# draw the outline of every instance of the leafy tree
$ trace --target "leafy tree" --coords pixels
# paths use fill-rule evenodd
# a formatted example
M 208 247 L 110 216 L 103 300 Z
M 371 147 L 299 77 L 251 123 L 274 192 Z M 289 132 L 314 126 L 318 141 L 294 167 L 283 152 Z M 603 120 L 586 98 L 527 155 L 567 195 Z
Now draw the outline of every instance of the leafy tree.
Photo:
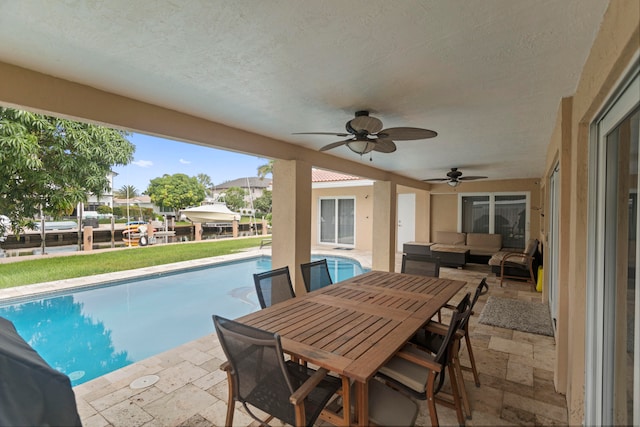
M 247 193 L 247 191 L 239 187 L 230 187 L 225 193 L 224 198 L 225 202 L 230 209 L 237 212 L 241 208 L 245 207 L 246 203 L 244 198 Z
M 268 190 L 264 190 L 261 196 L 257 198 L 253 201 L 254 207 L 256 210 L 264 214 L 271 213 L 272 205 L 272 192 Z
M 71 213 L 78 202 L 86 202 L 89 194 L 100 196 L 109 189 L 108 175 L 114 165 L 126 165 L 132 160 L 135 147 L 126 139 L 127 133 L 105 127 L 7 108 L 0 107 L 0 201 L 0 212 L 10 218 L 12 230 L 18 234 L 23 227 L 33 225 L 33 219 L 42 209 L 44 214 L 56 217 Z
M 213 183 L 209 175 L 203 173 L 199 173 L 196 177 L 199 183 L 200 182 L 201 183 L 210 197 L 213 197 Z
M 135 186 L 131 185 L 123 185 L 121 188 L 116 191 L 114 195 L 118 198 L 132 198 L 140 196 L 139 192 Z
M 98 206 L 96 210 L 97 210 L 98 214 L 112 214 L 113 212 L 112 208 L 106 205 L 101 205 L 99 206 Z
M 125 216 L 126 214 L 126 213 L 121 206 L 114 206 L 113 208 L 113 212 L 112 212 L 114 216 L 119 218 Z
M 260 179 L 264 179 L 268 174 L 272 174 L 273 170 L 273 168 L 274 160 L 269 160 L 267 164 L 262 165 L 257 168 L 257 172 L 258 176 Z
M 166 174 L 161 177 L 152 179 L 146 191 L 154 204 L 169 208 L 173 208 L 176 214 L 178 210 L 189 206 L 200 204 L 205 198 L 205 189 L 196 177 L 190 177 L 185 174 L 178 174 L 170 175 Z

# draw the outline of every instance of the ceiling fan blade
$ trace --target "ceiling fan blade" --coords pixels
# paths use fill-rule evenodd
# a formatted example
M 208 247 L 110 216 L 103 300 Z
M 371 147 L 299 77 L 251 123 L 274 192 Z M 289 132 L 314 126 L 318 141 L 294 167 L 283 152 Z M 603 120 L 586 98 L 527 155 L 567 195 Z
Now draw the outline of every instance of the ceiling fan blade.
M 421 181 L 430 182 L 437 182 L 448 181 L 451 179 L 447 178 L 435 178 L 431 179 L 426 179 Z
M 407 127 L 398 127 L 392 128 L 385 129 L 379 132 L 379 137 L 388 138 L 394 140 L 415 140 L 432 138 L 437 136 L 437 132 L 431 130 L 419 128 Z
M 349 139 L 341 141 L 340 141 L 329 144 L 322 147 L 319 151 L 325 151 L 344 145 L 349 142 L 354 141 L 354 139 Z
M 468 180 L 466 181 L 472 180 L 485 179 L 489 177 L 483 176 L 464 176 L 457 179 L 462 180 Z
M 342 133 L 324 132 L 301 132 L 297 133 L 292 133 L 292 135 L 301 135 L 299 134 L 306 135 L 331 135 L 333 136 L 346 137 L 351 135 L 347 133 Z
M 392 140 L 388 139 L 377 139 L 377 140 L 374 146 L 373 151 L 375 151 L 385 153 L 391 153 L 397 150 L 395 143 Z

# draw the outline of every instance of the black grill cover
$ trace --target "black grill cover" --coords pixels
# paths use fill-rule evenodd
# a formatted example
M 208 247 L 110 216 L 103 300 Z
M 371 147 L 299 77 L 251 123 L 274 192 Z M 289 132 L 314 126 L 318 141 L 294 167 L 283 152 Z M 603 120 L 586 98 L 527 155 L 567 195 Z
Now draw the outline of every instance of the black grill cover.
M 62 373 L 50 367 L 18 334 L 12 322 L 0 316 L 0 426 L 82 426 L 77 410 L 75 397 L 69 378 Z

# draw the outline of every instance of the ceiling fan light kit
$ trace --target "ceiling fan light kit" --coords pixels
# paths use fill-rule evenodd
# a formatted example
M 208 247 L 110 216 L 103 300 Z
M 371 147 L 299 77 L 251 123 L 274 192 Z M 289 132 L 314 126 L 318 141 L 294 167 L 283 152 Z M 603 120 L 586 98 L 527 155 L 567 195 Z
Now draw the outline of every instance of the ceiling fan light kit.
M 351 141 L 346 143 L 346 146 L 352 151 L 357 154 L 363 155 L 372 151 L 375 147 L 375 143 L 369 141 L 363 140 L 357 140 Z
M 346 133 L 318 132 L 302 132 L 293 134 L 330 135 L 352 138 L 336 142 L 323 146 L 319 151 L 326 151 L 344 145 L 349 149 L 355 153 L 361 155 L 374 151 L 382 153 L 391 153 L 397 150 L 394 140 L 415 140 L 432 138 L 438 135 L 436 132 L 431 130 L 419 128 L 407 127 L 400 127 L 383 129 L 382 121 L 375 117 L 369 116 L 369 112 L 365 110 L 356 111 L 354 118 L 348 121 L 345 125 Z
M 449 180 L 451 181 L 447 181 L 447 184 L 452 187 L 456 187 L 458 186 L 460 182 L 456 180 L 455 181 L 453 180 Z

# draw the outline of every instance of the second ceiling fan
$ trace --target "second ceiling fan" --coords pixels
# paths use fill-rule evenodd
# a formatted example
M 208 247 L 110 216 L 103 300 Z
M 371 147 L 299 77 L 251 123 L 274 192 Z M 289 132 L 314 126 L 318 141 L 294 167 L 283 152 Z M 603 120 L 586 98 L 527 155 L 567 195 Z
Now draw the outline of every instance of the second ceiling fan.
M 435 178 L 422 180 L 428 182 L 441 182 L 446 181 L 448 185 L 454 187 L 458 186 L 461 181 L 468 181 L 489 178 L 485 176 L 463 176 L 462 172 L 457 169 L 459 168 L 451 168 L 451 170 L 446 174 L 447 178 Z
M 437 136 L 436 132 L 431 130 L 411 127 L 397 127 L 384 129 L 381 121 L 377 118 L 370 116 L 368 111 L 363 110 L 355 112 L 355 117 L 346 123 L 345 128 L 347 133 L 319 132 L 307 132 L 293 133 L 298 135 L 302 134 L 313 135 L 331 135 L 350 138 L 323 146 L 319 151 L 326 151 L 340 146 L 345 145 L 352 151 L 361 155 L 374 151 L 385 153 L 391 153 L 396 151 L 396 146 L 394 141 L 427 139 Z

